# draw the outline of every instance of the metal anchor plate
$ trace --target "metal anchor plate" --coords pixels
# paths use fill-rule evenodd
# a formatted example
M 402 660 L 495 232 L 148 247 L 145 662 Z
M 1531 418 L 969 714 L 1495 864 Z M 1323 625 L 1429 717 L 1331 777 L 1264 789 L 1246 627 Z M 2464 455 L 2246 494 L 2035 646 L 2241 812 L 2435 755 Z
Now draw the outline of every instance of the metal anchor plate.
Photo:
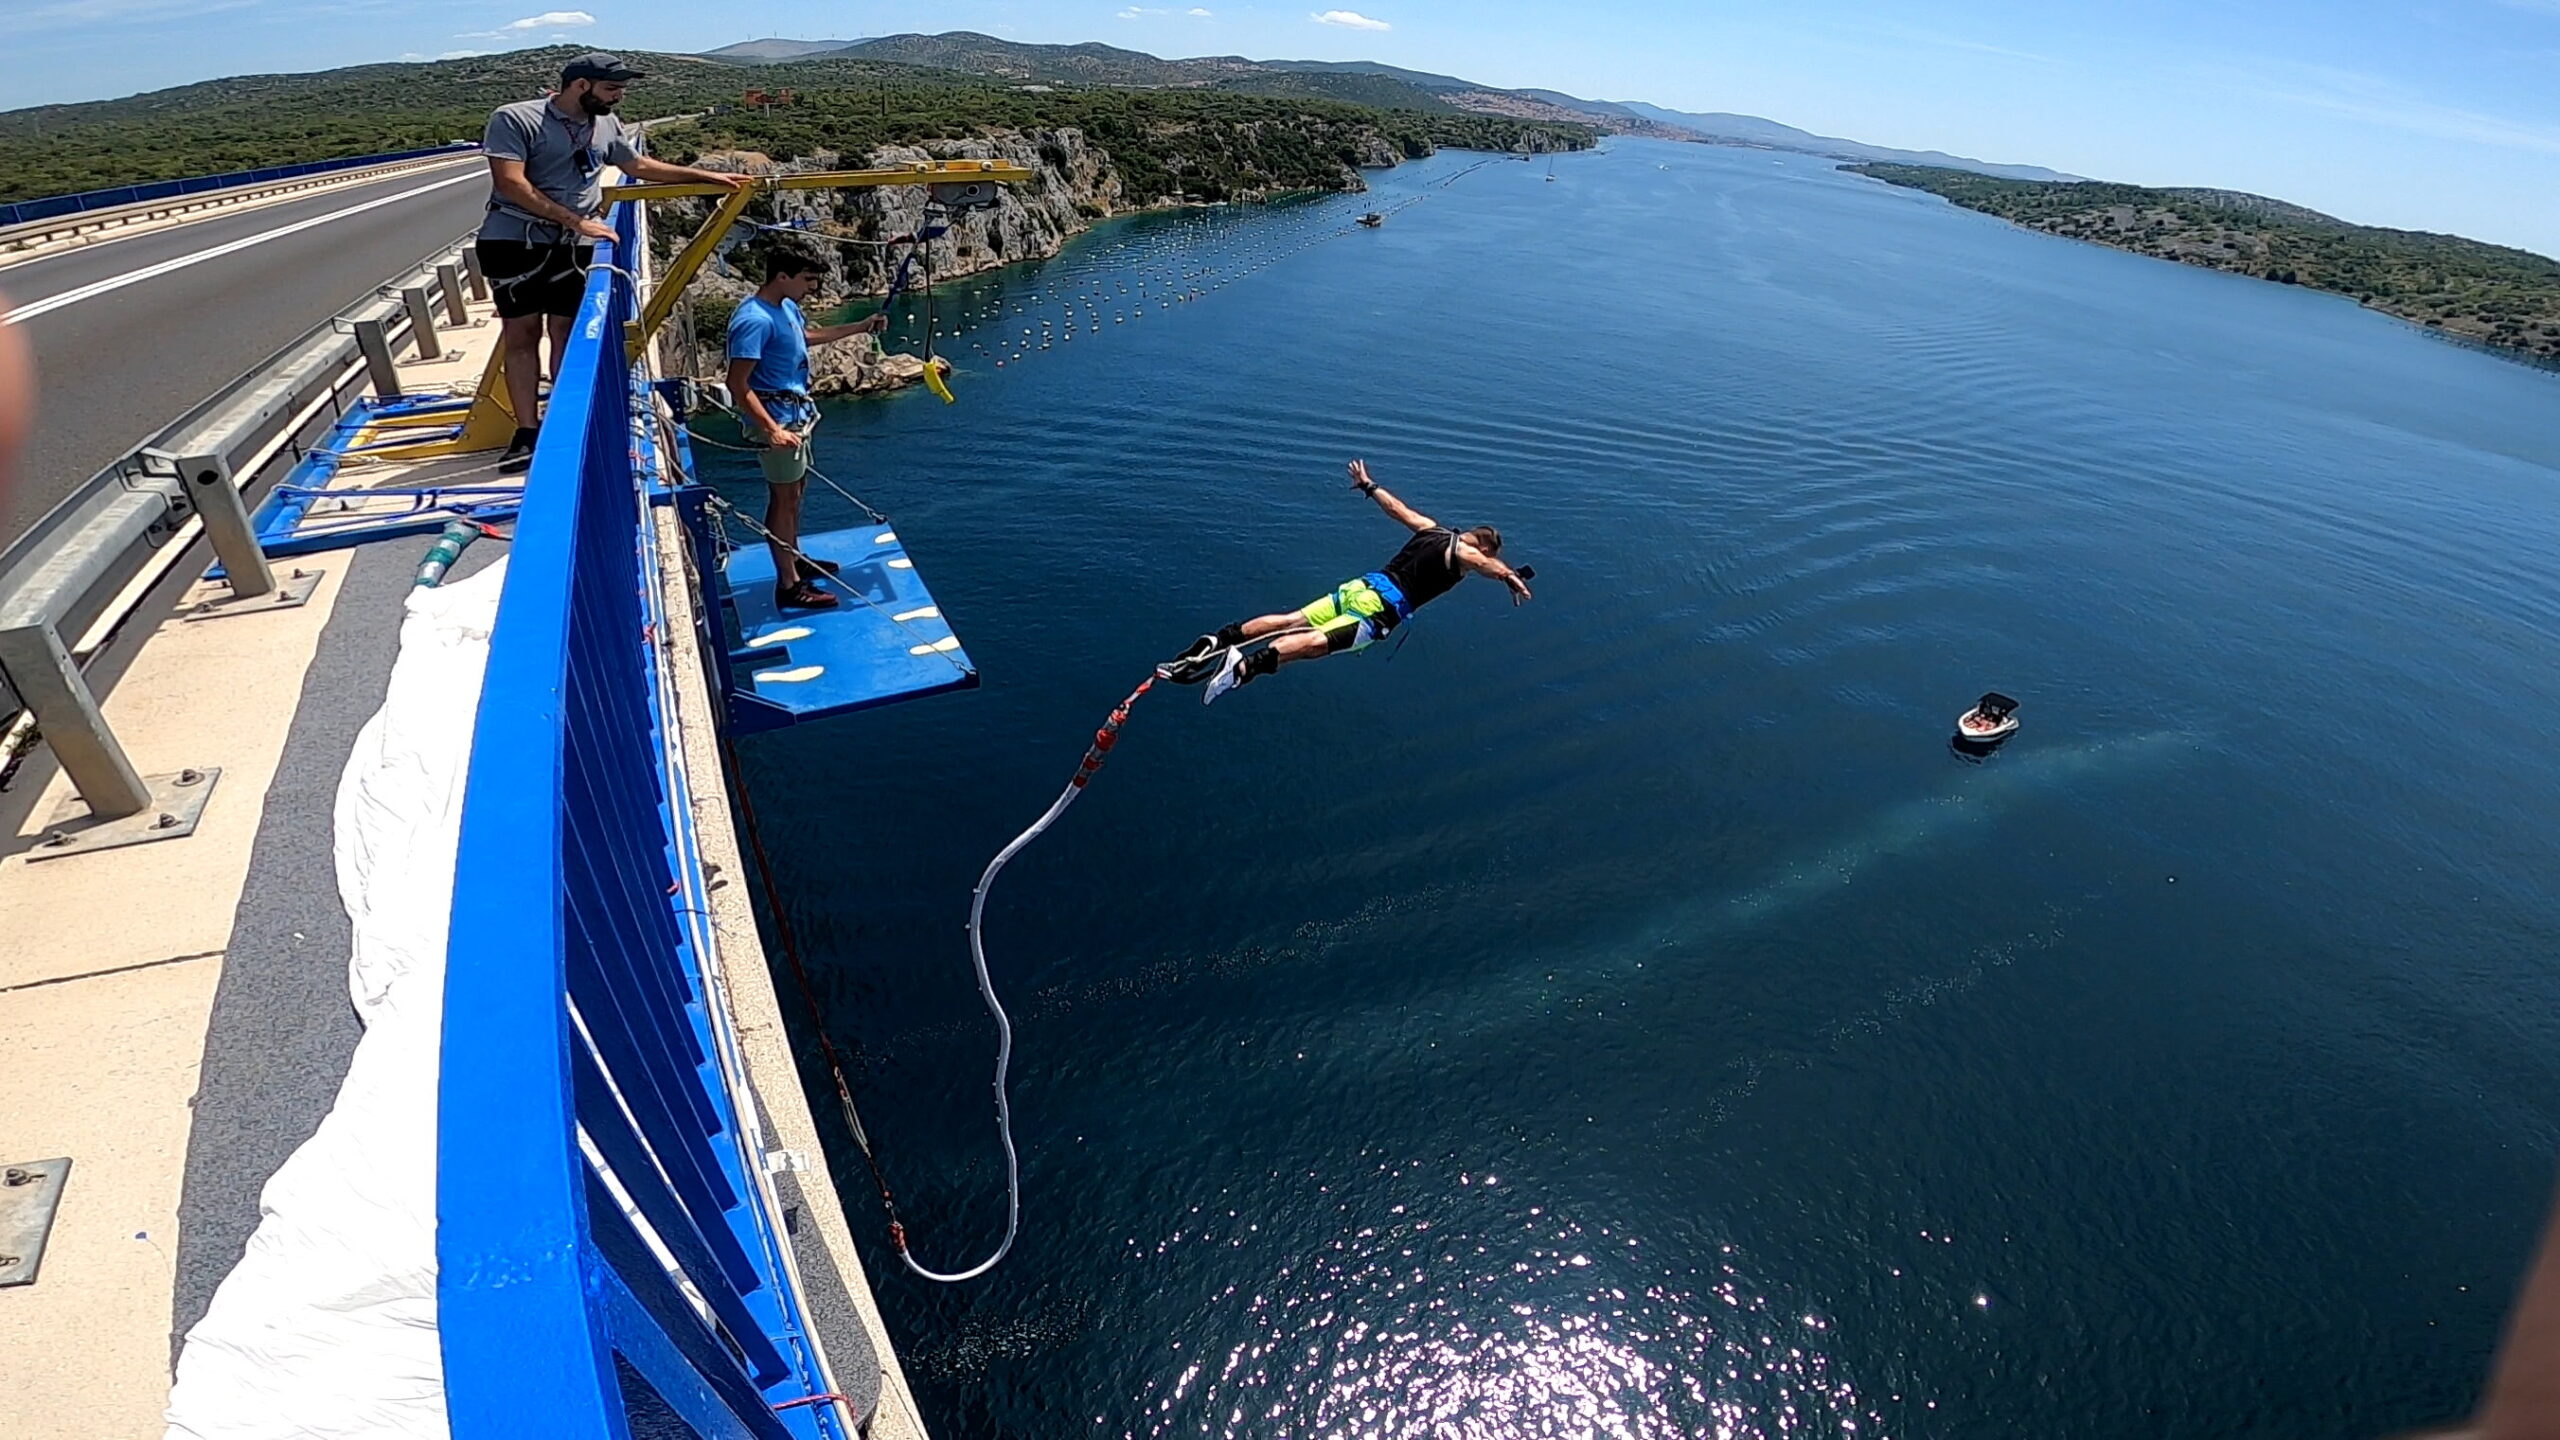
M 65 1157 L 0 1166 L 0 1288 L 34 1283 L 72 1161 Z

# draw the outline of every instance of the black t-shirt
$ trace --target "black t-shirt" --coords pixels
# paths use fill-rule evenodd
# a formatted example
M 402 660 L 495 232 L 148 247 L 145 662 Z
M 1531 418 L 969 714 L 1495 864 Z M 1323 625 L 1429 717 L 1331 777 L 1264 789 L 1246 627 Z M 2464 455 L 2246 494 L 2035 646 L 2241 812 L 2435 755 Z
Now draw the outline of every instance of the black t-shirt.
M 1383 568 L 1383 572 L 1403 594 L 1408 613 L 1451 590 L 1467 573 L 1456 559 L 1457 533 L 1447 527 L 1435 526 L 1416 533 Z

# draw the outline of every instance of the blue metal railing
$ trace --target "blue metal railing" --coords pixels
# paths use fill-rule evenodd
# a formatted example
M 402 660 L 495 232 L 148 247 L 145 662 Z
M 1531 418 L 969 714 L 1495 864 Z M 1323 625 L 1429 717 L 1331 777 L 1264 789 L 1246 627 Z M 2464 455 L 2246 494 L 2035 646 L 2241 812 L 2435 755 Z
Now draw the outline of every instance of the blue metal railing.
M 0 204 L 0 228 L 79 213 L 247 185 L 261 184 L 313 174 L 447 154 L 463 154 L 478 147 L 472 142 L 457 142 L 443 146 L 131 185 Z
M 634 299 L 627 279 L 595 268 L 535 456 L 486 667 L 461 827 L 447 965 L 438 1136 L 439 1319 L 451 1432 L 458 1439 L 626 1440 L 631 1412 L 666 1407 L 706 1440 L 833 1440 L 846 1432 L 827 1405 L 792 1405 L 826 1389 L 748 1135 L 734 1054 L 713 998 L 683 766 L 671 763 L 648 489 L 653 434 L 622 355 Z M 623 206 L 623 244 L 599 248 L 599 260 L 636 253 L 638 218 Z

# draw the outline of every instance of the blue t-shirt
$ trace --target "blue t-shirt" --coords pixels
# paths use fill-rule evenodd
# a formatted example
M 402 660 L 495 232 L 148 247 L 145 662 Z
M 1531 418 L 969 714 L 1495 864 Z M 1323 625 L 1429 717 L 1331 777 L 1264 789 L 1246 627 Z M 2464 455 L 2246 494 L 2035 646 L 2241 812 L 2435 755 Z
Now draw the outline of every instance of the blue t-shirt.
M 750 378 L 751 388 L 760 393 L 808 394 L 809 368 L 804 319 L 795 301 L 768 302 L 751 295 L 739 301 L 727 328 L 727 353 L 731 361 L 751 359 L 757 362 Z

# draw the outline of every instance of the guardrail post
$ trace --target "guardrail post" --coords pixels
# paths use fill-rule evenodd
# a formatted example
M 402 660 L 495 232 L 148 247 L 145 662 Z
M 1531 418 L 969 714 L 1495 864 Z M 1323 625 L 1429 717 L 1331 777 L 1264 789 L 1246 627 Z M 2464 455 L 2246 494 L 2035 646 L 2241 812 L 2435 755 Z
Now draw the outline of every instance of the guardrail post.
M 458 266 L 453 263 L 443 263 L 436 267 L 439 289 L 443 298 L 447 320 L 456 327 L 467 326 L 471 320 L 466 304 Z
M 377 397 L 384 400 L 397 400 L 403 395 L 397 364 L 392 355 L 384 322 L 379 318 L 355 320 L 351 327 L 365 361 L 370 382 Z
M 474 301 L 486 303 L 489 298 L 488 286 L 475 245 L 464 248 L 461 252 L 461 261 L 469 284 L 471 296 Z
M 40 732 L 92 815 L 104 821 L 138 814 L 151 806 L 152 793 L 108 726 L 80 670 L 50 624 L 0 630 L 0 669 L 35 719 Z
M 225 572 L 225 580 L 235 598 L 244 599 L 266 594 L 275 589 L 275 578 L 260 547 L 236 487 L 232 484 L 227 463 L 219 455 L 184 456 L 176 460 L 177 470 Z
M 201 454 L 172 458 L 161 452 L 145 450 L 147 463 L 172 465 L 220 561 L 229 597 L 196 603 L 184 615 L 190 621 L 300 606 L 308 600 L 323 572 L 295 567 L 288 576 L 279 578 L 268 563 L 227 461 L 221 455 Z
M 400 291 L 411 321 L 412 330 L 420 359 L 430 361 L 440 359 L 443 352 L 437 336 L 432 309 L 425 286 L 411 286 Z

